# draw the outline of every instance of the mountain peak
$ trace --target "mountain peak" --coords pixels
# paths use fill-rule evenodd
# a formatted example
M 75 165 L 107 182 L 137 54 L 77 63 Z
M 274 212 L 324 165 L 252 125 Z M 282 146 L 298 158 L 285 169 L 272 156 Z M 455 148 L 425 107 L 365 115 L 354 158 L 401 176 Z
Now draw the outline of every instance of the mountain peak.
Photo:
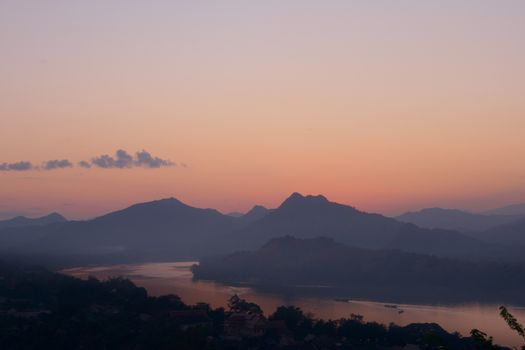
M 181 205 L 185 205 L 184 203 L 177 199 L 173 197 L 168 197 L 170 198 L 164 198 L 157 200 L 135 204 L 130 207 L 151 207 L 168 206 L 166 207 L 177 205 L 175 206 Z
M 298 192 L 293 192 L 288 198 L 288 200 L 302 199 L 306 197 L 304 196 Z
M 29 218 L 25 216 L 18 216 L 8 220 L 0 221 L 0 228 L 18 227 L 31 226 L 38 226 L 50 224 L 55 223 L 65 222 L 68 220 L 58 213 L 54 212 L 45 216 L 34 218 Z
M 316 204 L 320 204 L 329 203 L 328 199 L 322 195 L 307 195 L 305 196 L 297 192 L 295 192 L 287 198 L 280 206 L 279 208 L 283 208 L 291 206 L 310 204 L 312 205 Z
M 245 215 L 248 215 L 263 212 L 267 212 L 268 210 L 267 208 L 261 205 L 255 205 L 253 208 L 248 211 Z
M 264 217 L 269 213 L 269 209 L 268 209 L 263 206 L 259 205 L 255 205 L 254 207 L 245 214 L 240 217 L 241 220 L 245 223 L 251 223 L 263 218 Z
M 163 198 L 152 202 L 167 203 L 182 203 L 181 201 L 174 197 L 169 197 L 167 198 Z
M 47 219 L 51 219 L 57 221 L 67 221 L 67 220 L 64 216 L 57 212 L 53 212 L 41 218 L 42 219 L 46 218 Z

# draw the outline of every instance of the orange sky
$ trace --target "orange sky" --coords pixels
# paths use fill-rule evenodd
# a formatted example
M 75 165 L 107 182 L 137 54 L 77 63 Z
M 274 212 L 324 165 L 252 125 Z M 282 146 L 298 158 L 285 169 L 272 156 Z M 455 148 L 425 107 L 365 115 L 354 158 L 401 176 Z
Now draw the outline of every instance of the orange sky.
M 521 1 L 353 2 L 265 1 L 257 4 L 239 1 L 201 3 L 192 1 L 161 2 L 97 1 L 76 4 L 66 1 L 7 1 L 0 5 L 0 164 L 26 160 L 36 164 L 53 159 L 67 159 L 74 163 L 123 149 L 131 153 L 144 149 L 161 158 L 189 165 L 156 169 L 81 169 L 0 171 L 0 218 L 16 213 L 37 215 L 56 210 L 72 218 L 89 217 L 141 201 L 173 196 L 198 207 L 215 207 L 223 211 L 245 210 L 257 203 L 273 207 L 293 191 L 325 194 L 328 198 L 369 210 L 390 214 L 425 206 L 457 207 L 478 210 L 525 200 L 525 53 L 525 3 Z

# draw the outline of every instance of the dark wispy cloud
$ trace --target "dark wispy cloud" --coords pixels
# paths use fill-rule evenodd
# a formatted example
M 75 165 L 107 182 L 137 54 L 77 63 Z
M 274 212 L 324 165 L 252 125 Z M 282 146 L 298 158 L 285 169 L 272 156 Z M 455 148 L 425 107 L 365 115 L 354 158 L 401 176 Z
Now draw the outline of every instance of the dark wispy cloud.
M 132 156 L 125 151 L 120 149 L 116 151 L 115 156 L 103 155 L 98 157 L 92 158 L 92 165 L 102 168 L 131 168 L 134 164 Z
M 80 167 L 89 169 L 90 167 L 91 169 L 91 163 L 90 163 L 86 161 L 80 161 L 78 164 Z
M 77 163 L 78 167 L 88 169 L 95 167 L 102 168 L 116 168 L 118 169 L 140 167 L 147 168 L 157 168 L 178 166 L 175 162 L 155 156 L 144 150 L 139 151 L 132 155 L 125 150 L 119 149 L 112 155 L 104 154 L 93 158 L 89 161 L 83 160 Z M 34 166 L 31 162 L 23 161 L 12 163 L 0 163 L 0 171 L 17 171 L 40 170 L 52 170 L 70 168 L 75 166 L 69 159 L 55 159 L 43 162 L 41 166 Z M 181 163 L 182 168 L 187 164 Z
M 0 171 L 26 171 L 31 170 L 35 168 L 31 162 L 25 161 L 19 161 L 21 162 L 9 163 L 0 163 Z
M 73 165 L 70 161 L 66 159 L 61 159 L 63 160 L 50 160 L 43 163 L 42 168 L 45 170 L 51 170 L 58 169 L 69 168 L 73 167 Z
M 177 165 L 172 161 L 153 156 L 148 152 L 144 150 L 137 152 L 133 156 L 124 150 L 121 149 L 116 151 L 115 155 L 111 156 L 106 154 L 98 157 L 92 158 L 91 163 L 83 161 L 81 166 L 87 168 L 91 165 L 102 168 L 129 168 L 136 167 L 155 168 L 175 166 Z
M 144 150 L 143 150 L 136 153 L 136 157 L 135 164 L 138 166 L 140 166 L 152 168 L 156 168 L 163 167 L 173 166 L 177 165 L 175 163 L 169 160 L 165 160 L 158 157 L 155 157 L 151 156 L 151 154 Z

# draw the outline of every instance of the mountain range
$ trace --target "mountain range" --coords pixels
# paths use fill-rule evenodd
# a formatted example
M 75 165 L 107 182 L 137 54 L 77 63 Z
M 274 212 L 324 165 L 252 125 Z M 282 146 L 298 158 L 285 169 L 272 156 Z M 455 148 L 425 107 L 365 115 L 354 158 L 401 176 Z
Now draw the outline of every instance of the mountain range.
M 36 218 L 30 218 L 23 216 L 18 216 L 11 219 L 5 220 L 0 221 L 0 229 L 7 228 L 19 227 L 38 226 L 46 225 L 54 223 L 65 222 L 68 220 L 59 213 L 54 212 L 48 215 Z
M 214 245 L 216 250 L 222 253 L 233 250 L 252 250 L 261 246 L 270 239 L 289 235 L 300 238 L 330 237 L 343 244 L 372 249 L 396 249 L 409 252 L 473 259 L 484 257 L 499 258 L 504 256 L 514 258 L 522 255 L 510 248 L 504 248 L 461 233 L 453 230 L 421 228 L 413 224 L 405 223 L 377 214 L 366 213 L 349 206 L 331 202 L 325 196 L 304 196 L 295 192 L 278 207 L 256 222 L 221 238 Z
M 525 216 L 525 203 L 517 203 L 519 204 L 515 204 L 502 207 L 489 210 L 485 212 L 484 213 L 484 214 L 491 215 L 512 215 Z
M 455 209 L 431 208 L 426 208 L 416 212 L 408 212 L 396 217 L 396 219 L 403 222 L 412 223 L 418 226 L 426 228 L 436 228 L 454 230 L 463 232 L 482 231 L 517 221 L 524 216 L 514 215 L 488 214 L 477 214 Z
M 525 247 L 525 215 L 495 214 L 479 214 L 471 213 L 459 210 L 435 208 L 429 208 L 416 212 L 410 212 L 397 217 L 396 219 L 400 221 L 412 223 L 418 226 L 428 228 L 436 228 L 456 230 L 472 237 L 488 243 L 517 247 Z M 518 211 L 509 211 L 512 212 L 520 212 Z M 506 207 L 509 208 L 516 206 Z
M 424 228 L 377 214 L 366 213 L 349 206 L 331 202 L 323 196 L 304 196 L 295 192 L 278 207 L 270 210 L 257 205 L 247 213 L 239 217 L 221 214 L 218 210 L 191 207 L 174 198 L 138 204 L 91 220 L 83 221 L 56 222 L 41 226 L 12 227 L 0 229 L 0 251 L 23 254 L 66 255 L 85 255 L 95 260 L 104 258 L 113 261 L 157 260 L 198 258 L 202 256 L 229 253 L 240 250 L 257 249 L 273 238 L 289 235 L 299 238 L 327 237 L 348 245 L 371 249 L 393 249 L 410 252 L 466 259 L 517 259 L 523 257 L 514 240 L 514 246 L 500 245 L 498 239 L 483 240 L 486 236 L 474 237 L 453 230 Z M 525 235 L 516 234 L 518 241 Z
M 479 233 L 475 236 L 487 242 L 499 244 L 499 243 L 503 242 L 507 245 L 512 246 L 516 246 L 521 247 L 525 252 L 525 217 L 517 221 L 490 229 Z

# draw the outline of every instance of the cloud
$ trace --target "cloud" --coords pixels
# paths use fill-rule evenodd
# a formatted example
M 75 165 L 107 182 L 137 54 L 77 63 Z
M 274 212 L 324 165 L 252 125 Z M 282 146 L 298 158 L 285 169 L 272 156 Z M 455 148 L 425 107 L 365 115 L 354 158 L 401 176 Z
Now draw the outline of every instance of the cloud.
M 92 159 L 92 164 L 99 167 L 104 168 L 131 168 L 134 164 L 132 156 L 125 151 L 120 149 L 116 151 L 115 156 L 116 157 L 112 157 L 108 155 L 103 155 Z
M 152 155 L 145 150 L 139 151 L 132 155 L 124 150 L 118 149 L 113 156 L 105 154 L 93 158 L 89 161 L 83 160 L 77 163 L 78 167 L 88 169 L 93 167 L 104 168 L 118 168 L 118 169 L 139 167 L 148 168 L 156 168 L 177 166 L 177 164 L 167 159 L 163 159 Z M 33 166 L 32 162 L 23 161 L 12 163 L 0 163 L 0 171 L 17 171 L 40 170 L 51 170 L 69 168 L 75 167 L 73 163 L 66 159 L 55 159 L 46 161 L 40 166 Z M 181 167 L 187 167 L 187 164 L 181 163 Z
M 26 171 L 34 169 L 34 167 L 31 162 L 25 161 L 19 161 L 21 162 L 9 163 L 0 163 L 0 171 Z
M 52 170 L 57 169 L 68 168 L 73 167 L 73 165 L 70 161 L 66 159 L 61 159 L 63 160 L 50 160 L 44 163 L 43 162 L 42 168 L 45 170 Z
M 96 157 L 91 160 L 91 165 L 103 168 L 128 168 L 137 167 L 156 168 L 173 166 L 177 165 L 174 162 L 156 157 L 153 156 L 148 152 L 144 150 L 137 152 L 134 157 L 125 151 L 121 149 L 116 151 L 115 156 L 103 155 Z
M 141 166 L 151 168 L 155 168 L 172 166 L 176 166 L 177 165 L 169 160 L 164 160 L 160 158 L 156 157 L 152 157 L 151 154 L 144 150 L 143 150 L 136 153 L 136 159 L 135 163 L 137 166 Z
M 83 160 L 78 163 L 78 164 L 81 168 L 85 168 L 87 169 L 91 168 L 91 164 L 88 162 Z

